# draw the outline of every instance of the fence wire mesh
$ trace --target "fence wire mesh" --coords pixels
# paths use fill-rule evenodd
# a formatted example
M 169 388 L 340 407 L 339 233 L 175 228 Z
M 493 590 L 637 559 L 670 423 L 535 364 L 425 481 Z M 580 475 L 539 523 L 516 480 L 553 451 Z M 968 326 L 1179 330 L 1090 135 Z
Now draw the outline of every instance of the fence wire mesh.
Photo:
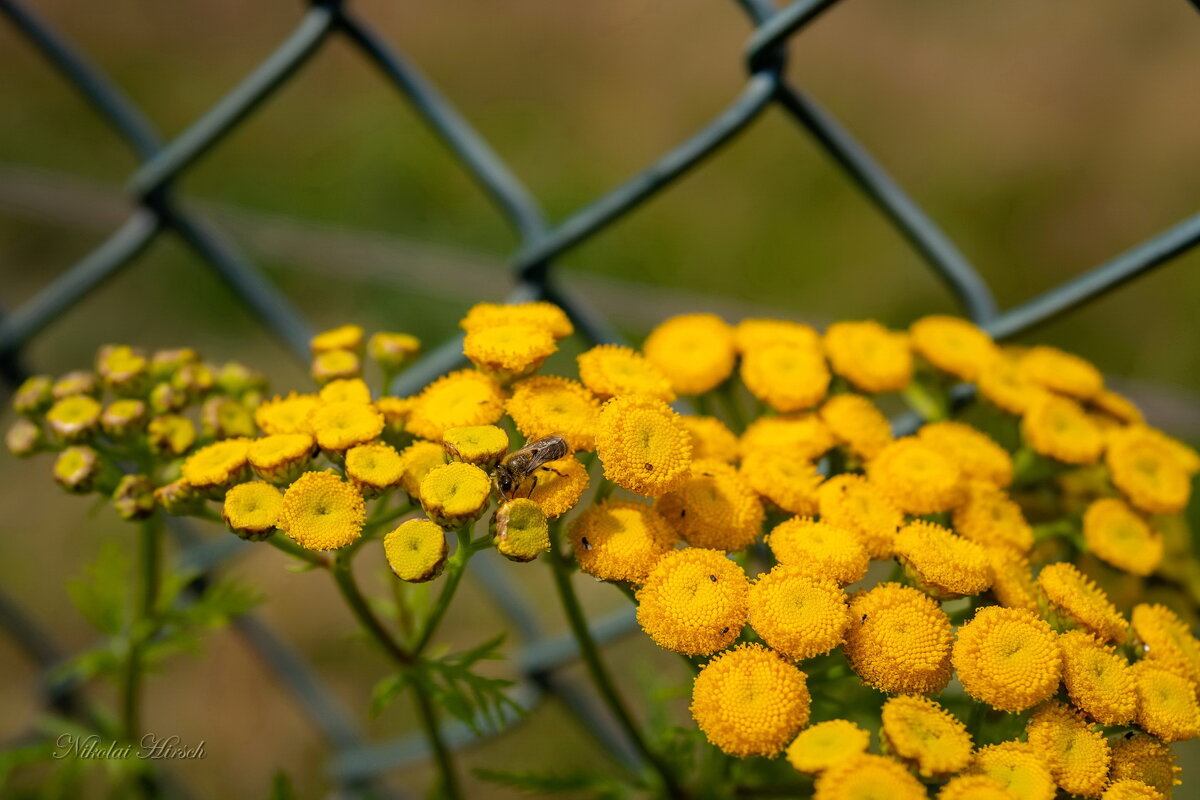
M 972 319 L 999 340 L 1015 336 L 1097 298 L 1200 244 L 1200 214 L 1191 216 L 1129 250 L 1013 308 L 999 310 L 989 286 L 951 239 L 828 111 L 785 77 L 788 42 L 838 0 L 798 0 L 780 9 L 770 0 L 736 0 L 752 26 L 743 51 L 747 82 L 721 113 L 684 141 L 620 185 L 557 222 L 548 219 L 538 201 L 470 123 L 404 55 L 341 0 L 317 0 L 307 9 L 291 33 L 246 77 L 174 139 L 164 142 L 154 127 L 113 81 L 45 20 L 19 0 L 0 0 L 2 15 L 121 138 L 140 162 L 126 184 L 135 209 L 106 240 L 22 305 L 0 315 L 0 376 L 11 387 L 26 375 L 21 352 L 37 335 L 110 277 L 129 266 L 160 236 L 176 235 L 305 364 L 313 329 L 295 307 L 220 230 L 182 205 L 173 184 L 287 83 L 302 74 L 304 66 L 334 36 L 351 43 L 401 94 L 489 198 L 517 235 L 519 244 L 509 258 L 514 286 L 509 300 L 544 299 L 561 304 L 590 343 L 619 342 L 621 336 L 582 299 L 557 280 L 553 264 L 564 252 L 582 245 L 695 168 L 772 107 L 781 111 L 805 131 L 904 237 Z M 294 650 L 253 613 L 238 620 L 235 631 L 276 675 L 334 751 L 328 771 L 340 794 L 398 796 L 375 783 L 378 774 L 426 758 L 427 748 L 419 737 L 370 743 L 319 677 Z M 529 600 L 496 563 L 481 559 L 471 573 L 511 623 L 523 643 L 514 660 L 523 676 L 513 699 L 530 709 L 549 693 L 557 697 L 609 753 L 633 765 L 639 757 L 593 696 L 560 674 L 579 654 L 571 637 L 546 635 Z M 45 704 L 60 713 L 85 717 L 88 708 L 75 685 L 51 682 L 48 675 L 66 656 L 49 633 L 11 597 L 0 590 L 0 625 L 43 672 Z M 246 546 L 232 536 L 213 542 L 176 519 L 172 526 L 182 548 L 181 562 L 201 570 L 194 591 Z M 390 390 L 404 396 L 461 363 L 461 338 L 439 345 L 395 380 Z M 636 628 L 631 610 L 591 621 L 597 642 L 609 642 Z M 476 739 L 466 725 L 445 725 L 447 738 L 456 748 Z M 895 420 L 898 428 L 911 427 L 918 419 Z

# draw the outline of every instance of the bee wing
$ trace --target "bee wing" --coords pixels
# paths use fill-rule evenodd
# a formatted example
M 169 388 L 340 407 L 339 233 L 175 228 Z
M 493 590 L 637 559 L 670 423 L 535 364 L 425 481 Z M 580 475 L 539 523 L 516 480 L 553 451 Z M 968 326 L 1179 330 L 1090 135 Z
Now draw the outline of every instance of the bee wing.
M 529 443 L 514 455 L 525 455 L 528 460 L 525 465 L 527 473 L 531 473 L 540 466 L 549 462 L 558 460 L 569 454 L 569 448 L 564 438 L 557 436 L 547 436 Z

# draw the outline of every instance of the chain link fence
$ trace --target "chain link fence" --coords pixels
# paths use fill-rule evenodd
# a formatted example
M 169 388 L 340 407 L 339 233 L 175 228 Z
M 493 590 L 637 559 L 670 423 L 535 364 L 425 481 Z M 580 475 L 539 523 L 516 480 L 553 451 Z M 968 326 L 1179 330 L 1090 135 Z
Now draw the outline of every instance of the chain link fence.
M 788 42 L 837 0 L 799 0 L 779 9 L 769 0 L 736 0 L 752 26 L 744 50 L 745 85 L 717 117 L 642 171 L 558 222 L 548 220 L 537 200 L 486 141 L 422 73 L 347 4 L 338 0 L 313 1 L 288 37 L 245 78 L 177 137 L 166 142 L 129 98 L 93 62 L 19 0 L 0 0 L 0 13 L 122 138 L 140 162 L 126 184 L 135 209 L 106 240 L 24 304 L 0 315 L 0 376 L 11 387 L 27 375 L 21 352 L 46 326 L 63 316 L 104 281 L 130 265 L 159 236 L 176 236 L 211 269 L 304 364 L 313 327 L 221 230 L 182 205 L 173 184 L 289 81 L 302 75 L 306 64 L 331 38 L 342 37 L 385 76 L 482 189 L 518 236 L 519 244 L 510 257 L 514 287 L 508 300 L 546 299 L 563 306 L 585 338 L 594 344 L 621 341 L 611 324 L 556 279 L 554 263 L 564 252 L 584 244 L 717 152 L 767 110 L 776 107 L 795 121 L 892 223 L 957 300 L 965 314 L 998 339 L 1013 337 L 1098 297 L 1200 244 L 1200 214 L 1190 217 L 1133 248 L 1011 309 L 999 309 L 987 284 L 950 239 L 828 111 L 785 78 Z M 236 631 L 280 680 L 333 749 L 329 773 L 340 796 L 402 796 L 376 782 L 380 773 L 424 759 L 428 753 L 422 738 L 370 742 L 316 674 L 294 650 L 253 613 L 236 621 Z M 610 754 L 634 766 L 639 756 L 593 696 L 560 674 L 579 654 L 571 637 L 546 635 L 530 600 L 497 563 L 481 558 L 471 574 L 510 621 L 522 644 L 514 659 L 522 677 L 513 699 L 530 709 L 548 694 L 556 696 Z M 61 714 L 83 715 L 86 705 L 76 686 L 47 677 L 66 656 L 51 636 L 13 599 L 0 590 L 0 624 L 43 673 L 45 704 Z M 206 538 L 175 520 L 183 564 L 200 570 L 195 592 L 246 545 L 234 537 Z M 391 389 L 397 395 L 409 394 L 461 363 L 461 338 L 440 345 L 396 379 Z M 603 644 L 636 629 L 632 609 L 591 621 L 595 638 Z M 456 748 L 476 739 L 467 726 L 447 724 L 445 736 Z M 912 417 L 895 421 L 899 430 L 917 423 Z

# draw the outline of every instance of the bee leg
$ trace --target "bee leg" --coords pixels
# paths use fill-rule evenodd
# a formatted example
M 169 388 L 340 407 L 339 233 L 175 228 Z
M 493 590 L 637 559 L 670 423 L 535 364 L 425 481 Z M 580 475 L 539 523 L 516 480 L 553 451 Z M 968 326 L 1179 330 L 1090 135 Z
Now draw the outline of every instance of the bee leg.
M 556 469 L 546 466 L 542 466 L 541 469 L 543 470 L 550 471 L 561 477 L 567 477 L 565 473 L 561 472 Z
M 527 494 L 527 499 L 531 498 L 531 496 L 536 486 L 538 478 L 535 473 L 532 477 L 532 481 L 529 492 Z

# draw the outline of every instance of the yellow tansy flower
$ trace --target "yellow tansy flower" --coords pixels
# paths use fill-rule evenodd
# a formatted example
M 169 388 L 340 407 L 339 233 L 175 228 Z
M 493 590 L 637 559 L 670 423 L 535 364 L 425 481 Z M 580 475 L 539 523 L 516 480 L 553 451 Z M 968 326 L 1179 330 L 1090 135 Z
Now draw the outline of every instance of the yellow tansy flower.
M 1139 576 L 1149 575 L 1158 567 L 1162 560 L 1164 549 L 1162 534 L 1151 529 L 1150 525 L 1123 501 L 1113 498 L 1103 498 L 1093 501 L 1083 516 L 1083 532 L 1089 551 L 1113 566 Z
M 362 496 L 355 488 L 332 472 L 306 472 L 286 489 L 277 526 L 292 539 L 305 548 L 321 551 L 341 548 L 358 539 L 365 521 L 365 506 Z
M 1000 782 L 988 776 L 976 774 L 956 776 L 947 782 L 939 791 L 937 795 L 937 800 L 1021 800 L 1010 791 Z
M 391 446 L 379 443 L 354 446 L 347 451 L 345 461 L 345 474 L 363 490 L 373 492 L 379 492 L 399 485 L 403 476 L 405 465 L 399 454 Z
M 891 754 L 915 765 L 921 776 L 928 777 L 940 777 L 965 769 L 972 757 L 972 741 L 964 724 L 939 704 L 927 698 L 915 696 L 892 697 L 884 704 L 881 713 L 881 737 Z
M 675 400 L 675 393 L 666 374 L 648 359 L 631 348 L 619 345 L 610 344 L 595 346 L 577 357 L 580 379 L 584 385 L 600 399 L 605 400 L 615 396 L 630 395 L 646 395 L 668 402 Z
M 264 480 L 274 483 L 289 483 L 306 469 L 314 452 L 315 440 L 308 433 L 291 433 L 270 435 L 250 442 L 247 454 L 247 459 L 255 473 Z
M 691 436 L 693 459 L 713 459 L 727 463 L 735 463 L 739 458 L 739 444 L 737 436 L 721 421 L 714 417 L 685 415 L 680 419 Z
M 381 331 L 374 334 L 370 337 L 367 347 L 371 357 L 384 370 L 385 374 L 393 374 L 399 371 L 414 359 L 421 349 L 421 343 L 416 337 L 402 333 Z
M 747 318 L 734 325 L 734 339 L 736 350 L 741 354 L 776 343 L 785 343 L 797 346 L 816 348 L 820 343 L 820 337 L 811 326 L 793 321 L 761 318 Z
M 33 375 L 23 381 L 13 393 L 11 403 L 13 408 L 17 413 L 28 416 L 36 415 L 45 410 L 53 403 L 54 398 L 52 390 L 54 381 L 52 377 L 47 375 Z
M 599 418 L 600 403 L 588 389 L 575 381 L 555 376 L 538 376 L 523 380 L 514 385 L 511 398 L 507 401 L 506 410 L 522 434 L 530 440 L 552 435 L 562 436 L 573 451 L 594 450 L 595 436 Z
M 677 540 L 675 532 L 655 510 L 644 504 L 607 501 L 601 504 L 588 507 L 571 524 L 569 532 L 573 548 L 581 570 L 601 580 L 626 582 L 642 585 L 658 560 L 673 550 Z
M 1013 463 L 1009 454 L 985 434 L 964 423 L 947 421 L 924 425 L 917 433 L 919 440 L 949 457 L 957 463 L 965 477 L 988 482 L 1002 488 L 1012 483 Z
M 1153 660 L 1143 660 L 1133 665 L 1130 670 L 1133 675 L 1137 697 L 1136 723 L 1145 731 L 1166 742 L 1186 741 L 1200 736 L 1200 706 L 1197 702 L 1195 685 L 1186 678 Z
M 1021 608 L 1036 612 L 1039 610 L 1038 597 L 1038 589 L 1027 558 L 1014 550 L 1007 548 L 989 547 L 986 552 L 992 572 L 993 582 L 991 590 L 1001 605 L 1010 608 Z
M 865 753 L 870 743 L 870 733 L 852 722 L 844 719 L 834 719 L 812 725 L 803 730 L 787 748 L 785 754 L 788 761 L 797 771 L 810 774 L 817 774 L 846 759 Z
M 953 511 L 953 524 L 956 531 L 966 538 L 988 549 L 1007 547 L 1020 554 L 1028 553 L 1034 543 L 1032 528 L 1025 519 L 1020 507 L 1002 490 L 989 482 L 973 481 L 968 484 L 966 501 Z
M 267 434 L 312 433 L 307 424 L 308 415 L 321 404 L 317 395 L 297 394 L 293 392 L 285 398 L 277 396 L 273 399 L 259 405 L 255 410 L 255 420 L 260 429 Z
M 486 469 L 491 469 L 508 453 L 510 445 L 508 435 L 502 428 L 492 425 L 481 425 L 451 428 L 447 429 L 443 435 L 443 446 L 450 460 L 471 463 Z
M 1143 424 L 1144 420 L 1143 414 L 1131 400 L 1110 390 L 1105 389 L 1088 398 L 1088 406 L 1119 422 L 1129 425 Z
M 758 496 L 731 465 L 712 460 L 692 462 L 690 477 L 681 486 L 659 497 L 655 507 L 681 537 L 694 546 L 733 552 L 745 548 L 758 538 L 765 514 Z
M 731 644 L 739 635 L 747 619 L 749 583 L 741 568 L 720 551 L 697 548 L 688 548 L 669 553 L 660 559 L 637 594 L 637 619 L 644 631 L 661 647 L 690 655 L 708 655 Z
M 815 465 L 784 450 L 755 450 L 745 456 L 740 467 L 740 474 L 747 484 L 765 500 L 782 510 L 793 514 L 812 515 L 817 511 L 817 493 L 823 480 Z
M 976 751 L 971 768 L 972 772 L 989 777 L 1003 785 L 1019 800 L 1053 800 L 1058 791 L 1047 765 L 1027 742 L 1007 741 L 983 747 Z
M 98 426 L 103 407 L 97 400 L 87 394 L 74 394 L 59 400 L 50 408 L 46 415 L 46 421 L 51 430 L 60 437 L 68 441 L 78 441 L 85 437 Z
M 1170 747 L 1151 736 L 1131 731 L 1111 743 L 1111 769 L 1110 776 L 1113 781 L 1128 780 L 1137 780 L 1153 787 L 1169 800 L 1173 793 L 1173 787 L 1181 783 L 1178 776 L 1181 770 Z
M 440 574 L 447 558 L 447 545 L 445 532 L 438 524 L 426 519 L 411 519 L 402 523 L 383 538 L 383 546 L 387 562 L 396 576 L 406 582 L 419 583 L 431 580 Z
M 95 488 L 100 472 L 99 454 L 91 447 L 80 445 L 66 447 L 57 457 L 52 470 L 55 481 L 66 491 L 76 494 L 87 494 Z
M 360 403 L 370 403 L 372 399 L 370 389 L 364 381 L 358 378 L 351 379 L 339 379 L 328 382 L 320 390 L 318 396 L 323 403 L 353 402 Z
M 427 386 L 416 398 L 411 407 L 406 424 L 408 432 L 422 438 L 440 440 L 448 428 L 493 424 L 499 421 L 504 412 L 504 396 L 498 383 L 488 376 L 475 370 L 460 370 L 446 375 Z
M 415 501 L 420 501 L 420 484 L 424 477 L 433 469 L 446 464 L 446 458 L 443 446 L 435 442 L 423 441 L 416 441 L 399 453 L 403 464 L 403 475 L 401 481 L 403 487 L 408 495 Z
M 874 403 L 861 395 L 841 394 L 831 398 L 820 408 L 820 416 L 839 443 L 861 458 L 869 460 L 879 453 L 883 448 L 893 441 L 891 426 L 887 419 Z
M 815 782 L 814 800 L 927 800 L 927 794 L 924 787 L 903 764 L 889 757 L 863 753 L 838 761 L 820 774 Z
M 948 316 L 932 315 L 918 320 L 909 329 L 910 339 L 913 350 L 935 367 L 963 380 L 974 380 L 987 365 L 998 357 L 998 350 L 990 337 L 975 325 L 963 319 Z
M 667 376 L 675 393 L 686 395 L 694 395 L 709 391 L 724 381 L 732 372 L 736 356 L 732 327 L 713 314 L 689 314 L 670 318 L 656 327 L 647 338 L 643 347 L 644 355 Z
M 1027 709 L 1049 698 L 1057 691 L 1062 671 L 1062 661 L 1055 632 L 1046 622 L 1029 610 L 988 606 L 979 609 L 971 620 L 959 628 L 953 651 L 953 665 L 964 688 L 969 695 L 998 709 L 1014 713 Z
M 170 457 L 182 455 L 195 443 L 197 435 L 194 423 L 186 417 L 174 414 L 166 414 L 150 420 L 147 430 L 147 438 L 152 450 L 160 455 Z
M 1164 796 L 1155 789 L 1140 781 L 1129 779 L 1109 783 L 1100 800 L 1163 800 Z
M 1188 678 L 1195 684 L 1200 685 L 1200 642 L 1191 632 L 1189 626 L 1167 607 L 1159 604 L 1137 604 L 1132 611 L 1132 626 L 1137 639 L 1140 643 L 1146 658 L 1166 666 Z
M 851 623 L 842 648 L 851 666 L 864 682 L 882 691 L 894 694 L 933 694 L 941 691 L 951 678 L 951 653 L 952 631 L 950 619 L 936 602 L 918 590 L 895 583 L 880 583 L 870 590 L 852 595 L 850 601 Z
M 200 419 L 205 435 L 215 439 L 255 436 L 258 432 L 251 410 L 241 402 L 227 397 L 213 396 L 204 402 L 200 410 Z
M 427 472 L 420 482 L 419 496 L 423 507 L 430 519 L 445 527 L 457 527 L 472 521 L 482 514 L 487 505 L 491 490 L 491 482 L 486 472 L 473 465 L 459 462 L 435 467 Z
M 112 506 L 121 518 L 129 521 L 146 519 L 154 513 L 156 506 L 153 483 L 146 475 L 130 474 L 121 477 L 111 495 Z
M 1109 746 L 1101 734 L 1086 723 L 1079 714 L 1060 702 L 1047 702 L 1035 711 L 1026 728 L 1028 741 L 1035 753 L 1045 760 L 1057 784 L 1065 791 L 1089 797 L 1098 796 L 1107 782 L 1110 754 Z
M 182 476 L 191 486 L 200 491 L 209 491 L 225 488 L 237 482 L 243 475 L 247 463 L 250 439 L 228 439 L 206 446 L 189 457 L 183 464 L 181 470 Z
M 110 345 L 100 348 L 97 356 L 96 369 L 106 384 L 119 394 L 137 394 L 144 390 L 149 362 L 142 353 L 126 345 Z
M 749 624 L 768 646 L 790 659 L 799 661 L 829 652 L 841 642 L 850 623 L 846 594 L 836 583 L 812 576 L 807 570 L 780 564 L 751 584 L 749 596 Z
M 499 553 L 512 561 L 521 562 L 532 561 L 539 555 L 550 550 L 551 546 L 547 516 L 535 501 L 519 498 L 504 503 L 496 511 L 491 524 L 494 543 Z
M 1081 631 L 1069 631 L 1058 638 L 1063 660 L 1063 681 L 1072 704 L 1100 724 L 1109 726 L 1124 725 L 1133 718 L 1136 708 L 1136 696 L 1133 676 L 1127 661 L 1088 633 Z
M 978 544 L 958 536 L 936 524 L 922 521 L 916 521 L 900 529 L 895 536 L 894 549 L 897 557 L 918 580 L 920 587 L 938 599 L 950 599 L 961 596 L 980 594 L 991 586 L 991 572 L 985 552 Z
M 778 411 L 791 412 L 807 409 L 817 405 L 826 395 L 831 375 L 819 349 L 778 343 L 747 351 L 743 356 L 740 373 L 745 386 L 756 397 Z
M 147 407 L 143 401 L 134 399 L 122 399 L 109 404 L 102 413 L 100 420 L 101 427 L 107 435 L 116 438 L 121 438 L 127 436 L 143 427 L 147 417 Z
M 911 382 L 913 368 L 908 336 L 889 330 L 875 321 L 836 322 L 829 326 L 823 338 L 824 349 L 835 372 L 848 380 L 859 390 L 871 393 L 901 391 Z
M 822 520 L 857 534 L 867 550 L 869 557 L 879 559 L 890 558 L 893 553 L 895 533 L 903 521 L 903 515 L 887 497 L 860 475 L 846 473 L 833 477 L 821 484 L 817 492 L 819 511 Z
M 552 518 L 558 517 L 575 507 L 589 483 L 587 471 L 573 454 L 566 457 L 543 465 L 534 474 L 537 484 L 530 482 L 533 487 L 528 498 L 535 502 L 546 516 Z
M 1172 514 L 1183 510 L 1189 501 L 1191 486 L 1190 474 L 1181 451 L 1171 448 L 1164 436 L 1156 437 L 1146 428 L 1131 428 L 1114 432 L 1109 436 L 1106 460 L 1114 486 L 1137 508 L 1152 514 Z
M 1068 464 L 1090 464 L 1098 461 L 1105 443 L 1100 430 L 1075 401 L 1064 397 L 1048 396 L 1031 405 L 1022 420 L 1021 429 L 1025 441 L 1037 453 Z
M 504 383 L 529 375 L 537 371 L 548 357 L 557 350 L 555 339 L 547 329 L 520 323 L 512 323 L 480 328 L 467 333 L 464 340 L 464 353 L 479 369 Z
M 702 669 L 693 684 L 691 711 L 698 726 L 710 742 L 726 753 L 737 757 L 760 756 L 775 757 L 809 720 L 811 700 L 806 683 L 806 674 L 771 651 L 756 644 L 744 644 L 712 658 Z
M 517 304 L 505 304 L 481 303 L 473 306 L 460 322 L 460 327 L 468 333 L 487 328 L 510 324 L 523 324 L 546 330 L 556 339 L 562 339 L 573 334 L 573 327 L 565 312 L 554 304 L 542 300 Z
M 743 458 L 757 451 L 781 452 L 798 459 L 817 459 L 835 445 L 833 434 L 817 414 L 801 413 L 763 416 L 751 423 L 742 435 L 739 445 L 740 453 Z
M 319 386 L 335 380 L 348 380 L 358 378 L 362 371 L 362 364 L 358 354 L 349 350 L 330 350 L 316 354 L 310 366 L 310 375 Z
M 99 395 L 100 389 L 99 381 L 95 373 L 85 370 L 77 370 L 66 373 L 53 383 L 51 391 L 53 399 L 60 400 L 78 394 L 85 394 L 91 396 Z
M 229 490 L 224 498 L 222 517 L 231 530 L 242 538 L 253 541 L 265 539 L 272 534 L 279 519 L 283 504 L 283 494 L 275 487 L 260 480 L 236 485 Z
M 5 437 L 5 445 L 12 454 L 19 458 L 27 458 L 36 454 L 45 443 L 44 434 L 38 424 L 27 418 L 20 418 L 14 422 L 6 432 Z
M 1021 368 L 1019 360 L 1005 356 L 1001 356 L 991 361 L 983 367 L 976 379 L 978 390 L 983 397 L 1001 410 L 1014 415 L 1023 415 L 1031 406 L 1049 396 L 1048 390 L 1033 382 Z
M 1081 399 L 1087 399 L 1093 397 L 1103 390 L 1103 376 L 1092 364 L 1077 356 L 1049 346 L 1034 346 L 1025 352 L 1020 359 L 1020 368 L 1034 382 L 1050 390 Z
M 319 333 L 310 340 L 310 345 L 313 355 L 336 350 L 345 350 L 356 351 L 361 350 L 365 333 L 362 327 L 352 324 L 347 324 Z
M 778 563 L 791 565 L 814 576 L 831 580 L 841 585 L 847 585 L 862 578 L 869 564 L 869 559 L 864 546 L 853 533 L 825 522 L 820 522 L 804 517 L 796 517 L 783 522 L 776 526 L 765 539 Z
M 683 484 L 690 476 L 691 456 L 690 435 L 677 414 L 662 401 L 643 396 L 618 396 L 607 401 L 601 408 L 596 438 L 596 447 L 606 477 L 629 491 L 648 496 L 660 496 Z
M 416 402 L 416 398 L 410 397 L 403 398 L 391 396 L 386 396 L 378 399 L 375 403 L 375 407 L 384 417 L 387 430 L 393 434 L 400 434 L 405 431 L 407 420 Z
M 1072 564 L 1063 562 L 1046 565 L 1038 575 L 1038 584 L 1053 608 L 1080 626 L 1108 641 L 1123 642 L 1128 632 L 1128 623 L 1111 603 L 1104 591 L 1086 577 Z
M 965 499 L 965 484 L 961 471 L 955 462 L 933 448 L 913 437 L 906 437 L 897 440 L 882 449 L 866 466 L 871 483 L 878 487 L 896 506 L 906 513 L 920 515 L 935 513 L 951 509 Z
M 323 405 L 310 412 L 308 422 L 320 447 L 325 450 L 341 453 L 355 446 L 372 441 L 382 433 L 384 425 L 383 416 L 370 404 L 354 402 L 340 402 Z

